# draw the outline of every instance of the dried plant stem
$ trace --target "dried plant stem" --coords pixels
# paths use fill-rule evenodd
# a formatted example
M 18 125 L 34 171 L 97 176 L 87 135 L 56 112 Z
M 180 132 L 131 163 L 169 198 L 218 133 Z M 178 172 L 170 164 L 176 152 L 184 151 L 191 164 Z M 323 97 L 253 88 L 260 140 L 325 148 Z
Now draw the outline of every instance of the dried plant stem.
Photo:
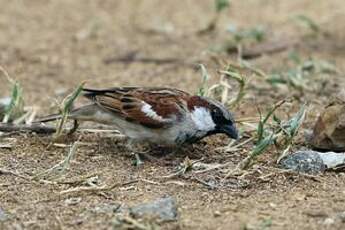
M 234 72 L 229 70 L 227 71 L 219 71 L 219 73 L 223 74 L 223 75 L 235 80 L 239 83 L 239 89 L 237 95 L 235 99 L 231 100 L 228 102 L 226 103 L 231 107 L 232 107 L 238 104 L 244 96 L 245 94 L 245 88 L 246 84 L 244 76 L 236 72 Z
M 49 175 L 56 172 L 60 175 L 63 174 L 69 165 L 71 160 L 74 156 L 79 145 L 81 145 L 82 144 L 78 141 L 76 141 L 72 146 L 66 158 L 57 164 L 50 168 L 34 176 L 33 179 L 37 179 L 42 177 L 43 176 Z
M 13 171 L 2 168 L 0 168 L 0 174 L 5 174 L 6 176 L 6 174 L 15 176 L 25 180 L 31 180 L 31 179 L 30 177 L 24 176 Z
M 117 187 L 127 186 L 128 185 L 139 182 L 141 180 L 132 180 L 127 182 L 121 183 L 115 183 L 112 185 L 108 186 L 104 185 L 105 186 L 85 187 L 81 187 L 73 188 L 59 192 L 61 193 L 58 194 L 62 195 L 72 193 L 90 192 L 99 192 L 110 191 Z
M 157 229 L 159 228 L 155 228 L 154 225 L 149 224 L 151 223 L 144 224 L 146 223 L 141 223 L 137 220 L 129 216 L 118 216 L 116 220 L 122 227 L 119 228 L 122 229 L 127 229 L 144 230 L 152 230 Z M 123 225 L 125 226 L 122 226 Z
M 50 134 L 55 132 L 56 130 L 54 127 L 43 125 L 35 123 L 29 125 L 27 124 L 19 124 L 1 123 L 0 121 L 0 131 L 3 132 L 32 132 L 44 134 Z

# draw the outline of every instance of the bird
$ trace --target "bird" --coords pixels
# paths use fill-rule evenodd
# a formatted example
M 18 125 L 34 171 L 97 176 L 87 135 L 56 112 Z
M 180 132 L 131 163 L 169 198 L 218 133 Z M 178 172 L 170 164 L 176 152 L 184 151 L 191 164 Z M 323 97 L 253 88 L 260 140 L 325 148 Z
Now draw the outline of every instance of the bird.
M 88 99 L 90 103 L 74 109 L 69 113 L 67 118 L 77 121 L 91 121 L 108 125 L 112 125 L 117 130 L 135 142 L 146 142 L 163 146 L 181 146 L 187 144 L 192 144 L 208 136 L 219 134 L 226 134 L 229 138 L 238 139 L 238 133 L 232 113 L 222 104 L 212 98 L 190 94 L 184 91 L 175 88 L 161 87 L 117 87 L 105 89 L 98 89 L 82 88 L 82 95 Z M 39 122 L 46 122 L 61 119 L 61 115 L 57 114 L 53 114 L 39 120 Z

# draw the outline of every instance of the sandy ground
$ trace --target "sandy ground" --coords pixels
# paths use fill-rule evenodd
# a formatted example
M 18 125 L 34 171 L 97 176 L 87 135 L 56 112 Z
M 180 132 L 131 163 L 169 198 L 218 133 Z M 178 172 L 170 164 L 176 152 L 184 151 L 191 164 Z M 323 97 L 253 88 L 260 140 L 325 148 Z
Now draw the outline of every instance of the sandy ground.
M 273 88 L 257 76 L 250 76 L 247 94 L 240 106 L 233 111 L 236 117 L 256 116 L 255 103 L 264 110 L 280 99 L 288 96 L 299 99 L 287 105 L 286 111 L 295 111 L 304 100 L 310 102 L 310 113 L 304 126 L 310 127 L 320 110 L 344 84 L 345 56 L 344 34 L 345 4 L 342 0 L 259 0 L 233 1 L 231 8 L 221 16 L 217 29 L 214 33 L 201 36 L 195 32 L 205 27 L 214 14 L 213 1 L 190 0 L 186 1 L 162 1 L 156 0 L 138 1 L 52 0 L 8 1 L 0 0 L 0 64 L 23 86 L 26 105 L 37 106 L 40 115 L 56 111 L 55 102 L 85 79 L 89 87 L 102 87 L 132 85 L 149 86 L 171 86 L 195 93 L 200 83 L 200 72 L 187 63 L 204 63 L 213 77 L 210 83 L 217 82 L 216 71 L 224 67 L 214 61 L 214 56 L 224 57 L 229 61 L 236 63 L 236 55 L 215 54 L 211 52 L 231 36 L 225 30 L 230 24 L 245 28 L 263 25 L 269 37 L 298 39 L 304 41 L 294 50 L 304 59 L 311 57 L 329 61 L 335 64 L 339 71 L 338 75 L 328 77 L 325 84 L 303 93 L 284 87 Z M 119 204 L 127 207 L 168 195 L 177 199 L 179 215 L 178 221 L 160 224 L 161 229 L 345 229 L 345 224 L 341 216 L 344 211 L 345 174 L 340 172 L 329 172 L 321 176 L 311 177 L 280 172 L 274 164 L 277 155 L 273 150 L 262 157 L 246 175 L 223 180 L 224 174 L 220 169 L 200 174 L 189 172 L 182 176 L 168 179 L 161 177 L 171 174 L 186 157 L 209 164 L 231 162 L 227 168 L 233 167 L 245 157 L 252 144 L 245 145 L 240 151 L 229 153 L 216 149 L 227 144 L 228 140 L 221 136 L 208 138 L 176 154 L 154 153 L 155 160 L 147 161 L 139 167 L 133 165 L 131 156 L 124 141 L 115 137 L 99 133 L 93 134 L 79 132 L 61 141 L 68 145 L 79 139 L 89 145 L 80 146 L 68 169 L 60 180 L 54 184 L 46 182 L 37 182 L 25 179 L 52 167 L 66 157 L 69 147 L 48 146 L 51 140 L 50 135 L 24 134 L 14 134 L 10 136 L 15 143 L 11 149 L 0 148 L 0 167 L 24 176 L 24 178 L 9 174 L 0 174 L 0 209 L 6 213 L 7 220 L 0 221 L 0 229 L 111 229 L 117 214 L 110 211 L 99 211 L 100 207 Z M 286 70 L 291 63 L 288 59 L 291 49 L 286 51 L 250 60 L 251 64 L 267 72 Z M 64 184 L 96 175 L 99 186 L 140 180 L 129 185 L 120 185 L 111 190 L 102 192 L 60 193 L 66 190 L 80 187 L 78 183 Z M 126 64 L 112 60 L 131 51 L 137 51 L 141 57 L 174 58 L 180 62 L 167 64 L 135 62 Z M 312 38 L 303 38 L 308 30 L 297 25 L 292 18 L 300 14 L 306 15 L 320 24 L 323 35 Z M 6 78 L 0 77 L 0 96 L 4 97 L 10 93 Z M 213 182 L 217 187 L 213 189 L 199 181 Z M 297 145 L 303 145 L 302 137 Z

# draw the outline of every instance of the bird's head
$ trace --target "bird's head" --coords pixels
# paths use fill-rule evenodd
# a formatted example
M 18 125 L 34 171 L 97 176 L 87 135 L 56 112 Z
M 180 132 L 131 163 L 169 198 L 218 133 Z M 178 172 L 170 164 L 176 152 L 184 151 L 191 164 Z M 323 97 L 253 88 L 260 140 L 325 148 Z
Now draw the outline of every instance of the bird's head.
M 192 114 L 192 119 L 196 125 L 198 129 L 205 131 L 207 136 L 220 133 L 224 133 L 229 137 L 234 139 L 238 139 L 238 133 L 233 116 L 221 103 L 215 100 L 206 97 L 194 96 L 194 98 L 191 102 L 192 108 L 191 112 Z

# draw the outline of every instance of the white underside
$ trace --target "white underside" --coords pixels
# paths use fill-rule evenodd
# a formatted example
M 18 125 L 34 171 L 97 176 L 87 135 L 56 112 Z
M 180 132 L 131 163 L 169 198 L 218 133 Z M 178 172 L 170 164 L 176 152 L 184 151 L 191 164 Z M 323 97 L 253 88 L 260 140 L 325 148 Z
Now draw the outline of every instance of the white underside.
M 81 120 L 92 121 L 105 124 L 114 126 L 118 131 L 132 139 L 138 141 L 142 141 L 171 146 L 181 144 L 175 141 L 182 138 L 181 142 L 183 142 L 183 138 L 186 136 L 204 136 L 207 132 L 209 127 L 197 125 L 195 122 L 196 117 L 191 115 L 187 117 L 182 122 L 178 122 L 174 125 L 167 128 L 161 129 L 160 128 L 156 129 L 147 128 L 139 124 L 126 121 L 124 118 L 118 117 L 113 113 L 98 109 L 97 111 L 89 112 L 85 115 L 80 113 L 76 116 Z M 200 116 L 203 113 L 199 113 Z

